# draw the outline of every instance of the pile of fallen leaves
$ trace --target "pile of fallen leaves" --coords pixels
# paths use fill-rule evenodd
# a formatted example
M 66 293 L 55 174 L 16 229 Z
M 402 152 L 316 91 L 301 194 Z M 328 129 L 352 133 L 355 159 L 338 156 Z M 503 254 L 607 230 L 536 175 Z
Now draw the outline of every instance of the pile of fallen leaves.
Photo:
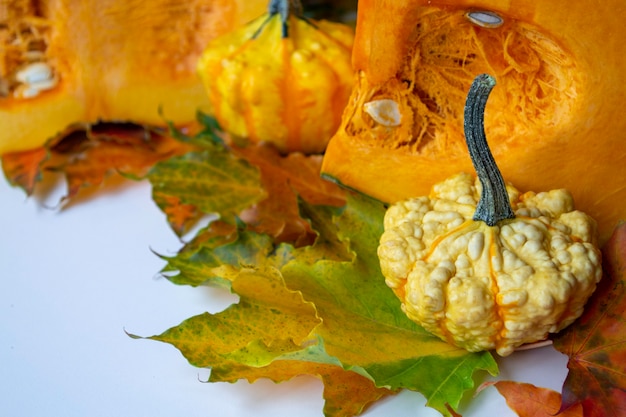
M 7 179 L 31 194 L 49 172 L 61 172 L 66 178 L 68 191 L 63 204 L 110 178 L 150 181 L 154 201 L 166 215 L 171 228 L 182 237 L 203 219 L 214 219 L 198 229 L 175 256 L 161 256 L 166 263 L 162 273 L 176 285 L 214 285 L 239 296 L 239 301 L 218 313 L 195 316 L 151 339 L 168 343 L 178 348 L 192 365 L 211 369 L 210 382 L 265 378 L 280 382 L 306 373 L 321 379 L 324 385 L 324 415 L 331 417 L 359 415 L 367 405 L 403 389 L 421 392 L 427 399 L 427 404 L 445 415 L 457 415 L 460 400 L 468 391 L 475 390 L 474 377 L 477 372 L 497 374 L 497 365 L 490 352 L 470 353 L 442 342 L 405 317 L 397 299 L 385 284 L 379 268 L 376 250 L 383 226 L 384 205 L 365 196 L 346 191 L 318 177 L 322 156 L 281 155 L 267 145 L 248 145 L 224 136 L 209 117 L 199 115 L 199 127 L 188 131 L 156 130 L 134 125 L 102 125 L 72 132 L 61 140 L 34 151 L 3 156 L 2 165 Z M 562 393 L 506 380 L 493 383 L 520 416 L 550 416 L 561 410 L 565 416 L 626 416 L 626 343 L 624 283 L 626 252 L 626 226 L 620 225 L 603 250 L 605 276 L 580 320 L 554 338 L 554 347 L 569 356 L 569 372 Z

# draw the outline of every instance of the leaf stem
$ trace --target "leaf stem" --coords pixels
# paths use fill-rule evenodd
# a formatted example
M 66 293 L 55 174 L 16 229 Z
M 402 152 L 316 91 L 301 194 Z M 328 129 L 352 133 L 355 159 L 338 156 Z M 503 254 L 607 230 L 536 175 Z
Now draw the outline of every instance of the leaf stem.
M 303 14 L 303 8 L 300 0 L 271 0 L 268 7 L 268 12 L 270 16 L 273 16 L 280 13 L 282 24 L 282 37 L 286 39 L 289 35 L 288 16 L 293 15 L 300 18 Z
M 475 78 L 469 90 L 464 111 L 464 129 L 466 141 L 472 162 L 482 186 L 482 192 L 473 219 L 483 221 L 490 226 L 494 226 L 501 220 L 514 218 L 515 216 L 512 210 L 504 181 L 487 143 L 484 127 L 484 113 L 488 96 L 496 83 L 494 78 L 487 74 L 481 74 Z

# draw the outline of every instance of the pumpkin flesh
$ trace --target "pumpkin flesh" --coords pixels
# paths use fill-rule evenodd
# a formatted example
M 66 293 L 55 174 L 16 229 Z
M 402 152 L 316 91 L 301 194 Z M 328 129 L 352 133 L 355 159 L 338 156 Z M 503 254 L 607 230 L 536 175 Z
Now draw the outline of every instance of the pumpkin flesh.
M 590 11 L 583 3 L 515 1 L 509 4 L 495 1 L 398 1 L 366 0 L 359 3 L 353 62 L 357 73 L 354 89 L 340 128 L 330 142 L 322 169 L 324 176 L 389 203 L 428 193 L 432 185 L 460 171 L 472 172 L 472 168 L 463 139 L 463 97 L 474 77 L 483 72 L 494 74 L 499 86 L 490 99 L 485 118 L 485 128 L 492 150 L 504 177 L 522 189 L 541 189 L 567 188 L 574 196 L 577 206 L 599 222 L 601 238 L 606 239 L 619 219 L 626 217 L 626 149 L 624 145 L 626 122 L 617 112 L 626 88 L 619 78 L 626 68 L 626 58 L 620 53 L 622 33 L 626 32 L 619 17 L 626 8 L 621 2 L 606 2 Z M 397 103 L 402 120 L 398 126 L 388 126 L 376 122 L 364 108 L 364 104 L 390 98 Z M 494 11 L 504 19 L 502 26 L 495 28 L 480 27 L 468 20 L 465 14 L 473 10 Z

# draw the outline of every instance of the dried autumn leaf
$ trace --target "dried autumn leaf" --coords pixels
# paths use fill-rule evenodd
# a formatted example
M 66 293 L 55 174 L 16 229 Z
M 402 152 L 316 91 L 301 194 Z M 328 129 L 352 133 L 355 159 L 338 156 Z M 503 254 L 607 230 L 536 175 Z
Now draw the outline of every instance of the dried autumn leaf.
M 268 198 L 264 199 L 251 211 L 247 213 L 247 221 L 255 231 L 272 235 L 279 241 L 293 242 L 298 246 L 310 244 L 314 238 L 314 234 L 308 222 L 299 215 L 298 197 L 311 204 L 319 205 L 342 206 L 345 202 L 345 197 L 343 192 L 337 185 L 322 179 L 319 175 L 322 159 L 320 155 L 306 156 L 300 153 L 293 153 L 286 155 L 281 155 L 274 147 L 264 144 L 243 147 L 232 147 L 233 152 L 249 161 L 260 169 L 263 185 L 268 192 Z
M 236 226 L 221 222 L 217 220 L 202 230 L 173 257 L 160 256 L 169 263 L 161 271 L 169 280 L 177 284 L 196 286 L 205 284 L 223 286 L 223 277 L 225 268 L 232 267 L 238 269 L 242 265 L 261 265 L 272 252 L 276 252 L 271 237 L 253 232 L 238 230 Z
M 283 182 L 310 204 L 319 205 L 340 206 L 345 204 L 345 193 L 335 184 L 321 178 L 320 174 L 322 155 L 312 155 L 308 156 L 301 153 L 292 153 L 285 155 L 280 154 L 275 148 L 264 144 L 260 144 L 243 148 L 233 146 L 233 152 L 240 155 L 259 167 L 262 173 L 267 176 L 267 181 Z
M 199 211 L 197 207 L 192 204 L 187 204 L 183 203 L 180 197 L 165 194 L 158 191 L 153 191 L 152 196 L 153 201 L 162 209 L 171 227 L 178 236 L 182 236 L 203 217 L 203 214 Z
M 165 136 L 151 134 L 149 139 L 143 135 L 149 133 L 142 129 L 129 130 L 125 136 L 124 131 L 116 129 L 112 131 L 97 131 L 87 132 L 87 140 L 80 152 L 71 155 L 58 165 L 48 168 L 61 171 L 66 175 L 68 186 L 67 198 L 72 199 L 82 188 L 101 185 L 105 178 L 118 172 L 137 177 L 143 176 L 149 168 L 159 161 L 176 154 L 185 152 L 188 148 L 182 146 L 177 142 Z
M 445 415 L 449 415 L 446 405 L 457 408 L 463 393 L 474 386 L 473 375 L 478 368 L 496 374 L 497 368 L 492 356 L 488 353 L 471 354 L 441 341 L 408 319 L 401 310 L 398 300 L 385 285 L 376 254 L 377 243 L 382 233 L 382 220 L 385 210 L 381 203 L 357 196 L 351 198 L 343 213 L 335 219 L 340 240 L 348 243 L 355 258 L 350 262 L 339 262 L 331 260 L 321 260 L 317 262 L 299 262 L 297 256 L 281 269 L 288 287 L 301 292 L 306 299 L 314 303 L 323 322 L 316 330 L 316 334 L 323 339 L 325 348 L 330 356 L 339 358 L 344 367 L 359 369 L 375 381 L 376 385 L 396 389 L 404 388 L 420 392 L 427 398 L 427 404 Z
M 54 171 L 62 173 L 66 179 L 68 190 L 63 202 L 71 201 L 83 190 L 102 185 L 106 178 L 116 176 L 119 182 L 123 178 L 116 174 L 122 173 L 131 177 L 141 177 L 158 161 L 189 151 L 191 146 L 176 140 L 165 134 L 142 126 L 130 124 L 100 124 L 81 129 L 75 129 L 37 149 L 15 154 L 3 155 L 3 169 L 10 182 L 23 188 L 28 195 L 32 194 L 47 172 Z
M 351 417 L 361 414 L 368 405 L 396 392 L 385 388 L 378 388 L 371 379 L 352 371 L 345 370 L 340 365 L 332 365 L 304 360 L 297 360 L 291 359 L 287 361 L 277 360 L 266 366 L 258 368 L 245 366 L 231 366 L 228 370 L 214 369 L 211 373 L 210 382 L 234 382 L 243 378 L 252 383 L 261 378 L 266 378 L 278 383 L 283 382 L 300 375 L 309 375 L 320 378 L 324 386 L 323 397 L 325 401 L 324 410 L 324 415 L 338 417 Z
M 172 135 L 182 142 L 191 144 L 204 150 L 158 164 L 148 176 L 153 185 L 153 197 L 158 206 L 165 212 L 173 229 L 181 236 L 203 214 L 215 214 L 223 218 L 239 217 L 254 231 L 272 236 L 276 242 L 288 242 L 300 246 L 310 245 L 317 236 L 309 221 L 300 214 L 300 200 L 317 205 L 342 206 L 345 202 L 344 192 L 335 184 L 324 180 L 320 177 L 321 155 L 308 156 L 298 153 L 282 155 L 272 146 L 262 145 L 239 146 L 221 132 L 213 119 L 205 115 L 198 114 L 200 129 L 192 137 L 173 130 Z M 223 188 L 204 189 L 199 193 L 189 186 L 192 181 L 216 184 L 225 184 Z M 241 175 L 247 176 L 251 168 L 258 170 L 258 183 L 254 183 L 255 190 L 246 187 L 252 183 L 236 176 Z M 227 195 L 231 205 L 217 204 L 201 207 L 201 201 L 217 200 Z M 171 165 L 168 170 L 162 169 Z
M 243 225 L 237 226 L 219 221 L 212 221 L 206 228 L 199 230 L 195 237 L 190 241 L 174 256 L 160 256 L 169 263 L 161 271 L 171 282 L 181 285 L 215 285 L 222 286 L 223 281 L 219 278 L 224 269 L 238 268 L 242 265 L 270 265 L 279 269 L 294 257 L 295 248 L 287 244 L 277 244 L 272 237 L 248 229 Z M 303 216 L 316 225 L 316 245 L 298 250 L 299 261 L 315 262 L 321 259 L 331 259 L 337 261 L 346 261 L 353 258 L 345 243 L 341 242 L 337 236 L 331 219 L 336 209 L 326 206 L 312 206 L 301 201 L 300 209 Z
M 597 289 L 586 306 L 583 314 L 576 323 L 559 334 L 554 341 L 555 348 L 569 356 L 568 368 L 569 372 L 563 387 L 563 410 L 575 404 L 582 403 L 585 417 L 616 417 L 626 415 L 626 271 L 626 223 L 622 223 L 615 230 L 612 236 L 603 248 L 603 277 Z
M 260 367 L 268 365 L 276 358 L 288 353 L 297 351 L 310 342 L 311 332 L 320 322 L 314 306 L 303 299 L 301 294 L 286 287 L 281 275 L 275 268 L 245 268 L 229 271 L 220 278 L 231 281 L 232 291 L 240 296 L 239 302 L 216 314 L 207 313 L 193 317 L 157 336 L 150 339 L 166 342 L 176 346 L 191 364 L 199 367 L 226 368 L 243 364 Z
M 212 367 L 210 382 L 226 381 L 233 382 L 239 379 L 246 379 L 251 382 L 259 378 L 268 378 L 276 382 L 281 382 L 303 374 L 319 377 L 325 384 L 324 394 L 326 415 L 338 417 L 356 415 L 368 404 L 390 393 L 387 389 L 375 387 L 371 380 L 354 372 L 344 370 L 336 360 L 328 357 L 322 349 L 310 339 L 311 332 L 320 322 L 313 305 L 305 301 L 299 293 L 286 288 L 277 270 L 272 268 L 244 269 L 229 269 L 224 278 L 232 283 L 232 290 L 240 296 L 240 302 L 217 314 L 206 313 L 189 319 L 178 326 L 150 339 L 171 343 L 176 346 L 193 365 L 200 367 Z
M 561 401 L 561 395 L 557 392 L 550 389 L 538 387 L 532 384 L 509 381 L 499 381 L 494 383 L 500 394 L 504 396 L 509 407 L 515 411 L 519 417 L 554 417 L 560 409 Z M 557 415 L 560 417 L 583 417 L 582 407 L 579 405 L 567 409 Z
M 239 215 L 242 211 L 264 199 L 267 195 L 262 186 L 258 169 L 242 159 L 235 156 L 221 145 L 213 145 L 199 151 L 191 152 L 157 163 L 146 176 L 152 184 L 154 200 L 168 216 L 168 220 L 175 223 L 174 230 L 178 229 L 181 221 L 171 216 L 177 211 L 180 204 L 187 205 L 189 210 L 205 214 L 214 214 L 229 221 Z
M 42 173 L 41 168 L 49 156 L 48 150 L 44 147 L 40 147 L 32 150 L 21 152 L 11 153 L 2 155 L 1 161 L 4 174 L 11 185 L 21 187 L 29 196 L 33 193 L 37 183 L 41 181 Z
M 178 282 L 200 283 L 204 281 L 230 283 L 231 290 L 240 296 L 240 302 L 221 313 L 197 316 L 153 338 L 175 345 L 193 365 L 212 368 L 211 381 L 230 381 L 242 378 L 253 380 L 260 377 L 282 380 L 302 369 L 319 376 L 319 367 L 334 367 L 358 374 L 345 376 L 342 392 L 356 391 L 366 393 L 359 403 L 350 402 L 345 406 L 352 410 L 362 410 L 365 405 L 382 395 L 404 388 L 422 392 L 428 399 L 428 404 L 446 415 L 451 415 L 447 405 L 457 408 L 462 395 L 474 386 L 473 375 L 478 370 L 487 370 L 494 375 L 498 370 L 490 353 L 473 354 L 446 344 L 405 317 L 397 299 L 384 283 L 375 252 L 382 229 L 383 205 L 354 195 L 338 215 L 327 207 L 306 206 L 313 228 L 321 230 L 315 245 L 299 248 L 262 239 L 264 235 L 239 230 L 236 235 L 215 236 L 187 246 L 179 256 L 168 260 L 168 271 L 179 270 Z M 326 416 L 341 416 L 341 406 L 327 404 Z M 227 320 L 227 325 L 215 320 L 225 314 L 231 315 L 237 310 L 237 321 Z M 284 326 L 298 330 L 298 337 L 285 337 Z M 299 306 L 310 306 L 313 311 L 300 310 L 297 317 L 292 313 Z M 255 283 L 242 287 L 238 285 L 253 276 Z M 276 316 L 293 322 L 282 321 L 276 326 Z M 344 257 L 334 254 L 343 246 Z M 290 293 L 293 304 L 284 304 Z M 335 388 L 332 398 L 340 398 Z M 381 392 L 374 387 L 386 389 Z

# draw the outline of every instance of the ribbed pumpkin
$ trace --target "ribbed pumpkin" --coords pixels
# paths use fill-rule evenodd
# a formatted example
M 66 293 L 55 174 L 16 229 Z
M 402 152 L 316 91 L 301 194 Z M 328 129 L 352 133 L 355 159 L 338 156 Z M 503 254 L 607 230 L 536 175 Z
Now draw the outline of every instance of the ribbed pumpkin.
M 626 122 L 621 105 L 626 94 L 626 56 L 624 52 L 626 2 L 613 0 L 591 5 L 585 2 L 521 0 L 506 2 L 494 0 L 360 0 L 359 4 L 353 61 L 357 74 L 354 89 L 339 130 L 331 140 L 324 159 L 323 175 L 389 203 L 428 193 L 432 185 L 460 171 L 473 172 L 462 134 L 464 95 L 476 75 L 485 72 L 495 75 L 499 88 L 493 93 L 486 110 L 485 127 L 495 157 L 505 178 L 523 190 L 545 190 L 566 187 L 574 196 L 576 206 L 598 220 L 602 242 L 606 239 L 619 220 L 626 218 Z
M 179 2 L 174 0 L 136 1 L 102 0 L 48 0 L 33 2 L 3 0 L 0 5 L 0 79 L 0 154 L 37 147 L 73 123 L 91 123 L 99 121 L 130 121 L 149 124 L 163 124 L 165 119 L 178 123 L 193 122 L 197 108 L 209 109 L 209 103 L 196 72 L 197 58 L 208 41 L 262 14 L 266 7 L 266 0 L 188 0 Z
M 339 124 L 352 87 L 351 49 L 354 35 L 352 28 L 344 24 L 321 20 L 312 20 L 304 17 L 300 0 L 270 0 L 267 14 L 245 26 L 209 42 L 198 64 L 198 69 L 206 87 L 216 118 L 222 128 L 235 135 L 248 138 L 253 142 L 270 141 L 282 152 L 301 151 L 305 153 L 318 153 L 323 151 Z

